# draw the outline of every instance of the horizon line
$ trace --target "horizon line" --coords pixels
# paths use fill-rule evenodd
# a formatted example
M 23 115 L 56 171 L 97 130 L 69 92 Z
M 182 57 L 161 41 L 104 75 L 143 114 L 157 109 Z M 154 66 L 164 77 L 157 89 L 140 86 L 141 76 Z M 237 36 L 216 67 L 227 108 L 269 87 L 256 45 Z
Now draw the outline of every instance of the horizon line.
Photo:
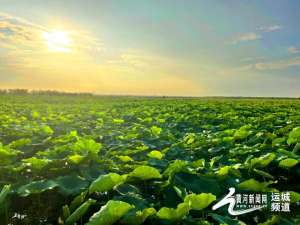
M 146 97 L 167 98 L 256 98 L 287 99 L 299 99 L 300 97 L 300 96 L 260 96 L 232 95 L 197 95 L 171 95 L 153 94 L 149 95 L 145 94 L 113 94 L 103 93 L 103 94 L 92 92 L 76 92 L 64 90 L 52 89 L 37 89 L 15 88 L 8 88 L 4 89 L 0 88 L 0 94 L 26 94 L 30 95 L 30 94 L 34 95 L 51 93 L 55 95 L 55 94 L 60 95 L 66 94 L 67 95 L 87 95 L 109 97 Z M 23 91 L 23 93 L 18 93 L 15 91 Z

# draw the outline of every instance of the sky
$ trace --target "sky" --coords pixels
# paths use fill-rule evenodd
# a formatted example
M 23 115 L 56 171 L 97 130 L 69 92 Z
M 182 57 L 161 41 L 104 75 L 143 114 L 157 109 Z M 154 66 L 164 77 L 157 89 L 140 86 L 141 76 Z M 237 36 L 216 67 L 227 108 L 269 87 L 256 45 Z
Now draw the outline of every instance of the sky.
M 47 89 L 74 92 L 90 92 L 98 94 L 194 96 L 265 96 L 300 97 L 300 1 L 296 0 L 275 1 L 271 0 L 163 0 L 85 0 L 53 0 L 49 1 L 37 0 L 0 0 L 0 89 L 21 88 L 41 90 Z

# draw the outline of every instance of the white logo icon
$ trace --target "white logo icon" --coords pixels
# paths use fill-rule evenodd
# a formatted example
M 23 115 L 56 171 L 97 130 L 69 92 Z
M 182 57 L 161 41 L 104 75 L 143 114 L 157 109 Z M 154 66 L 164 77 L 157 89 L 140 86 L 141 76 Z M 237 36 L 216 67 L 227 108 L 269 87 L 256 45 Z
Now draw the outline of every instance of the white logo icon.
M 221 207 L 225 205 L 229 204 L 228 209 L 228 213 L 231 215 L 235 216 L 244 214 L 252 212 L 260 209 L 266 207 L 264 206 L 257 206 L 250 208 L 245 209 L 237 210 L 234 209 L 236 204 L 236 200 L 234 195 L 235 191 L 235 188 L 229 188 L 229 193 L 220 201 L 211 208 L 214 210 L 216 210 Z

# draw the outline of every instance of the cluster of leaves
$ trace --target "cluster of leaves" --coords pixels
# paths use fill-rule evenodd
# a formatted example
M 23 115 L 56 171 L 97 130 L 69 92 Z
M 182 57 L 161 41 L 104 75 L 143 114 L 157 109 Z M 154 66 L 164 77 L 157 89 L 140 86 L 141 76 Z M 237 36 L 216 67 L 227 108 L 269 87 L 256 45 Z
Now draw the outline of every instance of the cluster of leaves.
M 77 224 L 100 225 L 125 224 L 129 225 L 150 224 L 265 224 L 300 224 L 300 211 L 296 203 L 300 201 L 300 187 L 297 179 L 300 175 L 300 103 L 296 100 L 275 100 L 185 99 L 101 97 L 39 96 L 0 96 L 0 224 Z M 241 192 L 291 191 L 291 212 L 272 215 L 266 210 L 234 217 L 229 216 L 225 207 L 215 211 L 211 211 L 211 205 L 225 196 L 231 186 Z

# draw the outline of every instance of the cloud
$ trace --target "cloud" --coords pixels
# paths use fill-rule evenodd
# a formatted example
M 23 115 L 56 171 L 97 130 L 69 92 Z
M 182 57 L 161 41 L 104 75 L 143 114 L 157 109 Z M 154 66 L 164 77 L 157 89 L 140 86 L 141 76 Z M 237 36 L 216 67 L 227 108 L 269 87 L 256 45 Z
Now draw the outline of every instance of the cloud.
M 261 39 L 261 35 L 258 34 L 253 32 L 249 32 L 251 33 L 245 33 L 240 35 L 235 38 L 234 39 L 232 42 L 234 44 L 238 44 L 236 43 L 243 42 L 254 41 L 260 39 Z
M 47 45 L 47 41 L 43 37 L 43 32 L 51 32 L 52 29 L 43 25 L 35 24 L 23 19 L 6 14 L 0 12 L 0 87 L 22 87 L 32 89 L 36 88 L 43 89 L 58 89 L 72 91 L 91 91 L 97 93 L 107 93 L 161 95 L 198 95 L 204 89 L 190 77 L 193 72 L 189 64 L 179 59 L 175 59 L 141 49 L 117 49 L 109 45 L 105 45 L 99 40 L 84 29 L 64 28 L 63 32 L 67 32 L 70 39 L 70 47 L 71 51 L 67 53 L 56 52 L 50 51 Z M 6 81 L 9 76 L 10 80 Z
M 256 29 L 257 30 L 261 32 L 250 32 L 238 35 L 238 36 L 233 39 L 231 43 L 234 44 L 236 44 L 240 42 L 245 42 L 258 40 L 262 38 L 262 35 L 259 33 L 268 32 L 273 32 L 282 29 L 282 26 L 278 25 L 273 25 L 269 26 L 262 26 Z
M 42 33 L 42 30 L 22 21 L 20 21 L 17 19 L 12 20 L 11 18 L 0 14 L 0 42 L 1 42 L 0 46 L 4 48 L 15 49 L 20 47 L 25 48 L 31 48 L 41 44 L 41 41 L 37 38 L 38 33 Z
M 287 59 L 272 61 L 269 62 L 257 63 L 254 65 L 255 69 L 260 70 L 278 70 L 285 69 L 289 67 L 300 66 L 300 57 L 296 57 L 296 58 Z
M 53 28 L 35 24 L 27 20 L 0 12 L 0 88 L 15 88 L 22 87 L 27 88 L 52 89 L 56 89 L 78 91 L 93 91 L 99 81 L 98 78 L 96 57 L 103 54 L 103 46 L 102 42 L 85 30 L 80 28 L 68 27 L 64 28 L 71 40 L 71 51 L 67 53 L 51 52 L 47 45 L 46 41 L 43 37 L 43 32 L 52 32 Z
M 47 27 L 37 24 L 33 23 L 22 18 L 17 17 L 12 15 L 0 12 L 0 47 L 9 50 L 25 51 L 29 51 L 43 53 L 47 52 L 47 46 L 44 39 L 42 34 L 46 32 L 52 32 L 52 28 Z M 82 51 L 91 51 L 100 50 L 102 47 L 102 43 L 87 32 L 83 30 L 78 30 L 67 29 L 67 32 L 72 40 L 73 44 L 73 49 L 75 52 Z
M 291 46 L 289 47 L 288 47 L 287 51 L 292 54 L 296 54 L 300 52 L 300 49 L 296 47 L 292 46 Z
M 260 56 L 258 57 L 251 57 L 241 58 L 240 61 L 243 62 L 252 62 L 265 59 L 265 57 L 264 56 Z
M 8 21 L 13 24 L 26 25 L 26 26 L 42 30 L 45 30 L 45 27 L 42 26 L 31 22 L 27 20 L 20 17 L 14 16 L 7 13 L 1 12 L 0 13 L 0 21 Z
M 264 32 L 272 32 L 282 29 L 282 26 L 278 25 L 272 25 L 268 26 L 263 26 L 256 29 Z
M 225 68 L 219 71 L 218 72 L 222 75 L 236 75 L 244 72 L 251 71 L 257 71 L 278 70 L 283 70 L 292 67 L 300 66 L 300 57 L 289 58 L 285 59 L 278 60 L 274 60 L 259 62 L 254 62 L 258 60 L 258 59 L 265 60 L 267 59 L 260 57 L 256 58 L 254 59 L 257 59 L 250 62 L 252 58 L 242 61 L 248 63 L 246 64 L 245 64 L 233 67 Z
M 0 12 L 0 47 L 3 52 L 0 56 L 7 59 L 2 61 L 1 66 L 5 64 L 10 67 L 15 66 L 19 68 L 31 68 L 35 67 L 41 69 L 61 69 L 71 64 L 73 68 L 81 68 L 107 64 L 108 66 L 113 67 L 120 71 L 135 71 L 144 72 L 155 71 L 159 72 L 170 71 L 173 73 L 177 67 L 175 62 L 169 58 L 135 49 L 123 49 L 105 48 L 102 42 L 85 30 L 78 29 L 74 30 L 70 29 L 65 30 L 71 40 L 71 51 L 66 54 L 60 54 L 49 51 L 46 41 L 43 37 L 43 32 L 51 32 L 51 28 L 41 25 L 33 23 L 24 19 Z M 9 63 L 10 59 L 15 59 L 13 64 Z
M 127 49 L 125 50 L 121 50 L 111 59 L 107 61 L 108 64 L 115 67 L 115 68 L 119 68 L 123 70 L 129 70 L 133 72 L 152 73 L 152 76 L 157 76 L 158 74 L 167 73 L 177 74 L 181 72 L 178 71 L 186 71 L 186 67 L 182 65 L 187 63 L 184 63 L 179 60 L 173 59 L 154 53 L 137 49 Z

